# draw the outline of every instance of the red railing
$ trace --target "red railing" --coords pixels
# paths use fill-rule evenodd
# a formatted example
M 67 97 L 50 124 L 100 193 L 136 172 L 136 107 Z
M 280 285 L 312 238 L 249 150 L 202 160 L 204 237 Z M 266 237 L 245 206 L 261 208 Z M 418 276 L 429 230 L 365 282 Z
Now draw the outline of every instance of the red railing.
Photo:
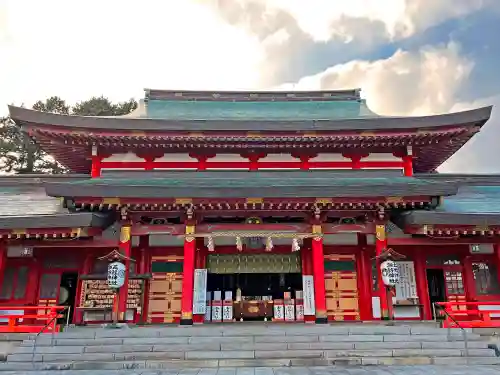
M 500 327 L 500 302 L 486 301 L 488 302 L 443 302 L 435 304 L 445 311 L 443 325 L 446 328 L 469 328 Z M 480 310 L 480 306 L 487 306 L 489 307 L 498 306 L 498 309 L 484 308 Z M 494 313 L 498 317 L 491 317 Z
M 60 331 L 56 320 L 64 316 L 60 313 L 67 308 L 64 306 L 0 306 L 0 311 L 12 311 L 9 313 L 0 313 L 0 319 L 8 321 L 4 324 L 0 324 L 0 333 L 51 333 Z

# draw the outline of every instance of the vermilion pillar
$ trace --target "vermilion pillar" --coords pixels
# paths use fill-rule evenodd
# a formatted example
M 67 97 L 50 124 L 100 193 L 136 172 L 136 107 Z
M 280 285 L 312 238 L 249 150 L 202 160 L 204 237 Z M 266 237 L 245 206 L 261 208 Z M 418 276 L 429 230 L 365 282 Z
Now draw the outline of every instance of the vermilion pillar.
M 327 323 L 326 299 L 325 284 L 324 260 L 323 241 L 322 237 L 318 236 L 313 238 L 312 243 L 312 255 L 315 301 L 316 323 Z M 321 230 L 319 225 L 315 225 L 313 231 L 314 232 L 320 234 Z
M 128 285 L 130 268 L 131 248 L 131 227 L 129 223 L 125 223 L 127 224 L 122 225 L 120 235 L 119 248 L 123 256 L 126 257 L 125 262 L 125 278 L 124 285 L 120 288 L 119 293 L 118 303 L 119 321 L 125 321 L 126 317 L 127 306 L 128 292 Z
M 196 242 L 195 249 L 196 247 L 195 256 L 195 269 L 205 269 L 206 267 L 207 252 L 207 248 L 204 244 L 204 238 L 198 238 L 194 241 Z M 205 314 L 193 314 L 193 323 L 200 323 L 200 324 L 204 322 Z M 194 292 L 194 285 L 193 287 L 193 294 Z
M 91 161 L 92 161 L 91 170 L 91 177 L 93 178 L 97 178 L 101 176 L 101 165 L 102 157 L 98 155 L 93 155 Z
M 423 306 L 421 319 L 426 320 L 432 320 L 432 313 L 430 303 L 426 270 L 426 262 L 424 253 L 418 248 L 414 256 L 415 274 L 417 286 L 417 292 L 419 299 L 419 303 Z
M 370 259 L 367 247 L 367 239 L 365 234 L 358 234 L 358 239 L 359 253 L 357 257 L 358 271 L 359 300 L 360 320 L 372 320 L 372 307 L 371 292 L 372 288 L 371 265 Z
M 404 176 L 408 176 L 409 177 L 413 176 L 413 158 L 411 155 L 407 155 L 402 157 L 403 161 L 403 164 Z
M 182 311 L 180 325 L 193 325 L 193 298 L 194 278 L 195 260 L 196 244 L 195 237 L 188 236 L 194 234 L 195 227 L 191 225 L 186 225 L 186 237 L 184 243 L 183 275 L 181 309 Z
M 382 261 L 379 257 L 386 248 L 386 230 L 384 224 L 377 224 L 376 227 L 376 244 L 375 242 L 377 261 L 376 260 L 377 268 L 377 276 L 379 293 L 381 314 L 381 319 L 385 320 L 389 319 L 388 303 L 387 296 L 387 291 L 385 286 L 382 280 L 381 265 Z

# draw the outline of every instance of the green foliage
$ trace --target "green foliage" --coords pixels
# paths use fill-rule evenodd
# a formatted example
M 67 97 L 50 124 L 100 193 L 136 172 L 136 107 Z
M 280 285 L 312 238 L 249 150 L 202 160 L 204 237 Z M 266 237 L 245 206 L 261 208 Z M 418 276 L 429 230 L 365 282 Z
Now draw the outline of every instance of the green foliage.
M 13 173 L 24 174 L 37 173 L 58 174 L 67 172 L 66 168 L 53 159 L 52 157 L 41 150 L 39 146 L 8 117 L 0 118 L 0 173 Z M 132 99 L 126 102 L 114 104 L 104 97 L 93 97 L 88 100 L 78 103 L 72 108 L 60 97 L 54 96 L 42 101 L 37 101 L 32 108 L 39 111 L 63 114 L 70 114 L 86 116 L 117 116 L 124 115 L 129 113 L 137 108 L 137 102 Z
M 106 98 L 102 96 L 100 97 L 93 97 L 88 100 L 78 103 L 72 108 L 72 113 L 76 115 L 87 116 L 119 116 L 128 114 L 137 108 L 137 102 L 131 98 L 129 101 L 115 104 L 112 103 Z
M 32 108 L 39 111 L 46 112 L 61 114 L 69 114 L 70 108 L 66 103 L 66 102 L 57 96 L 53 96 L 45 100 L 45 102 L 40 101 L 40 100 L 35 103 Z

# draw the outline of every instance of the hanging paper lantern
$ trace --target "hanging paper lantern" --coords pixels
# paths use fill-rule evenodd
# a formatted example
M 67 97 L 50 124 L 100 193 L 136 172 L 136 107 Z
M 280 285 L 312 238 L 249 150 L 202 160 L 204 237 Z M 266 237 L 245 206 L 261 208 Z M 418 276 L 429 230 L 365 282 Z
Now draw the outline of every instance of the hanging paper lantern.
M 212 236 L 208 237 L 208 242 L 207 247 L 209 252 L 214 252 L 215 248 L 214 247 L 214 242 L 212 237 L 210 237 Z
M 272 238 L 271 237 L 267 237 L 266 244 L 266 251 L 270 251 L 272 250 L 274 246 L 272 240 Z
M 236 246 L 238 250 L 238 251 L 242 251 L 243 249 L 243 244 L 241 239 L 242 238 L 238 236 L 237 238 L 236 236 Z
M 292 242 L 292 251 L 295 252 L 300 250 L 300 246 L 297 238 L 294 238 Z
M 125 278 L 126 268 L 124 264 L 120 262 L 116 261 L 111 263 L 108 265 L 107 282 L 109 287 L 112 288 L 117 289 L 123 286 L 125 282 Z
M 395 286 L 399 281 L 400 276 L 399 272 L 399 268 L 397 264 L 393 261 L 392 260 L 388 260 L 383 262 L 380 266 L 382 275 L 382 280 L 385 286 Z

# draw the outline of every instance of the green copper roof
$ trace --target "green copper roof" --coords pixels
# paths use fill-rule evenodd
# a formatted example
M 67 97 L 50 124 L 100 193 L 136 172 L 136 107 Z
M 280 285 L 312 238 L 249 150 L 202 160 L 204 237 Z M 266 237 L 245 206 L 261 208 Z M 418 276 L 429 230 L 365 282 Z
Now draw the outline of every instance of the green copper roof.
M 124 177 L 105 177 L 65 184 L 47 184 L 46 188 L 49 195 L 71 197 L 83 196 L 108 197 L 208 197 L 218 198 L 241 197 L 347 197 L 372 196 L 376 197 L 395 196 L 439 196 L 456 194 L 457 189 L 454 184 L 430 181 L 407 177 L 343 177 L 334 173 L 322 172 L 290 171 L 270 172 L 258 171 L 252 172 L 222 171 L 209 171 L 205 172 L 170 172 L 164 177 L 150 177 L 134 175 L 130 178 Z
M 274 120 L 292 120 L 296 121 L 307 120 L 325 120 L 348 119 L 367 117 L 378 117 L 367 106 L 363 100 L 327 101 L 265 101 L 261 102 L 253 101 L 244 102 L 240 101 L 202 101 L 162 100 L 148 100 L 145 117 L 156 119 L 191 120 Z
M 425 186 L 429 184 L 427 180 L 404 177 L 340 177 L 324 175 L 317 176 L 311 172 L 294 171 L 289 173 L 285 172 L 234 172 L 230 171 L 218 172 L 193 172 L 187 171 L 185 172 L 172 172 L 171 177 L 145 178 L 138 176 L 134 178 L 126 178 L 106 177 L 76 181 L 69 183 L 73 185 L 108 185 L 132 187 L 137 186 L 176 187 L 184 187 L 188 186 L 221 188 L 230 187 L 238 188 L 243 187 L 247 188 L 252 187 L 257 188 L 270 186 L 274 187 L 289 186 L 293 187 L 316 186 L 336 186 L 340 187 L 353 185 L 364 186 L 385 186 L 390 185 L 401 186 Z
M 459 190 L 458 194 L 454 196 L 446 197 L 442 205 L 438 210 L 442 212 L 459 213 L 500 213 L 500 186 L 461 186 Z
M 400 217 L 396 217 L 395 221 L 399 226 L 403 228 L 407 225 L 463 225 L 470 226 L 474 225 L 485 226 L 496 226 L 500 225 L 500 186 L 460 186 L 457 195 L 445 197 L 441 206 L 433 211 L 413 211 L 403 213 Z

